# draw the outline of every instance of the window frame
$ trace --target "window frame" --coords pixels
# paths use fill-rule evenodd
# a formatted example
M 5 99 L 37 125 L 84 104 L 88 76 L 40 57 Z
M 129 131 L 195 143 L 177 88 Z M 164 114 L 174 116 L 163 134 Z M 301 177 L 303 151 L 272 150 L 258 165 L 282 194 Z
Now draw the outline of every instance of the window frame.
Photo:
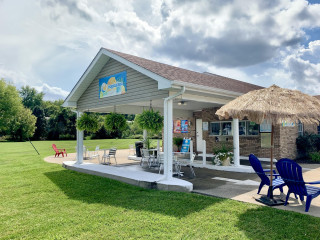
M 209 131 L 209 136 L 233 136 L 233 121 L 210 121 Z M 259 130 L 257 135 L 249 135 L 248 133 L 250 121 L 251 122 L 253 121 L 246 120 L 242 120 L 240 121 L 239 122 L 239 132 L 240 130 L 240 122 L 244 122 L 245 124 L 245 134 L 243 135 L 238 134 L 240 135 L 238 136 L 243 136 L 247 137 L 258 136 L 260 135 L 260 131 Z M 221 134 L 223 133 L 222 124 L 224 123 L 230 123 L 231 125 L 231 135 L 225 135 Z M 219 135 L 213 134 L 212 133 L 212 123 L 219 123 L 220 128 L 219 131 Z M 258 123 L 257 125 L 259 125 Z
M 304 134 L 303 135 L 304 129 L 304 127 L 303 122 L 302 124 L 299 120 L 298 125 L 298 136 L 303 136 Z

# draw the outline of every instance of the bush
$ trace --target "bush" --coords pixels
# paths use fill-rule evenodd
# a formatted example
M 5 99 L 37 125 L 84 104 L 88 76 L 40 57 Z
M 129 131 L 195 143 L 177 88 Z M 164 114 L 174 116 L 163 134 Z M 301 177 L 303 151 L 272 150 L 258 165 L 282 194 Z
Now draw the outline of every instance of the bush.
M 177 137 L 173 138 L 173 140 L 174 146 L 175 144 L 178 148 L 178 151 L 180 151 L 180 148 L 183 142 L 183 138 Z
M 76 136 L 75 135 L 67 134 L 63 134 L 59 135 L 59 140 L 72 140 L 76 139 Z
M 320 150 L 320 135 L 312 134 L 310 134 L 306 132 L 303 136 L 299 136 L 296 140 L 297 150 L 298 154 L 298 158 L 308 158 L 308 160 L 311 156 L 309 155 L 312 153 L 319 152 Z
M 320 163 L 320 152 L 313 152 L 315 153 L 310 153 L 311 161 L 314 162 Z

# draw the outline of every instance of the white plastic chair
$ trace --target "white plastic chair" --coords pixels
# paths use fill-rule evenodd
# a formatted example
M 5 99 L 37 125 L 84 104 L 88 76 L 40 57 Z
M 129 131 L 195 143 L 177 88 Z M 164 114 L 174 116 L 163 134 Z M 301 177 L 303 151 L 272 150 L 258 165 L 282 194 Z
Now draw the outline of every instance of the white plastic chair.
M 97 158 L 98 158 L 99 164 L 100 162 L 100 156 L 99 152 L 100 148 L 99 145 L 97 145 L 94 151 L 89 151 L 88 154 L 90 159 Z
M 130 144 L 129 147 L 129 155 L 133 155 L 131 156 L 136 155 L 135 149 L 133 144 Z

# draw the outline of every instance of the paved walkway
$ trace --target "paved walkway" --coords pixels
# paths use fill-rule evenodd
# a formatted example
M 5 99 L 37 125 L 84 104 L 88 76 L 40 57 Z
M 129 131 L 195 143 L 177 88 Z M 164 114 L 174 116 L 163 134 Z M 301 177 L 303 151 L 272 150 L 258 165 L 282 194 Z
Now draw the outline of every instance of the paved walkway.
M 196 178 L 192 178 L 189 168 L 183 166 L 184 175 L 181 179 L 191 182 L 193 185 L 193 192 L 213 196 L 232 199 L 245 202 L 261 205 L 263 205 L 255 200 L 261 196 L 256 193 L 260 182 L 259 177 L 253 173 L 239 173 L 213 170 L 202 168 L 195 168 Z M 305 204 L 295 199 L 293 193 L 292 196 L 289 200 L 289 205 L 285 206 L 278 206 L 274 208 L 293 211 L 315 216 L 320 218 L 320 197 L 313 199 L 309 212 L 310 213 L 304 213 Z M 141 168 L 138 161 L 128 160 L 129 150 L 117 150 L 117 160 L 118 164 L 116 167 L 126 170 L 135 171 L 147 171 L 149 172 L 158 173 L 158 170 L 151 170 L 147 168 Z M 304 170 L 304 177 L 305 181 L 316 181 L 320 180 L 320 164 L 300 164 Z M 75 161 L 75 153 L 70 153 L 66 158 L 55 158 L 53 156 L 44 159 L 48 162 L 61 164 L 65 161 Z M 98 163 L 98 159 L 93 159 L 91 160 L 84 160 L 85 163 Z M 285 199 L 285 195 L 281 196 L 279 190 L 275 190 L 274 195 Z M 261 194 L 267 194 L 267 187 L 263 187 Z M 112 166 L 115 166 L 113 160 L 111 160 Z M 241 162 L 241 164 L 246 164 L 246 162 Z M 284 189 L 285 194 L 288 189 Z

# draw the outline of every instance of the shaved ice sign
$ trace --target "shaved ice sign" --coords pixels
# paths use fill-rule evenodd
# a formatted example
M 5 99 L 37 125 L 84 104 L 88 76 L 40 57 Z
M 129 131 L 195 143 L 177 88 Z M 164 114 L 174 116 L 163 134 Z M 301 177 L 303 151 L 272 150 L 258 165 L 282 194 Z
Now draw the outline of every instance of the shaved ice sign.
M 99 79 L 99 99 L 103 98 L 117 95 L 124 94 L 127 92 L 127 84 L 126 71 L 115 74 Z

